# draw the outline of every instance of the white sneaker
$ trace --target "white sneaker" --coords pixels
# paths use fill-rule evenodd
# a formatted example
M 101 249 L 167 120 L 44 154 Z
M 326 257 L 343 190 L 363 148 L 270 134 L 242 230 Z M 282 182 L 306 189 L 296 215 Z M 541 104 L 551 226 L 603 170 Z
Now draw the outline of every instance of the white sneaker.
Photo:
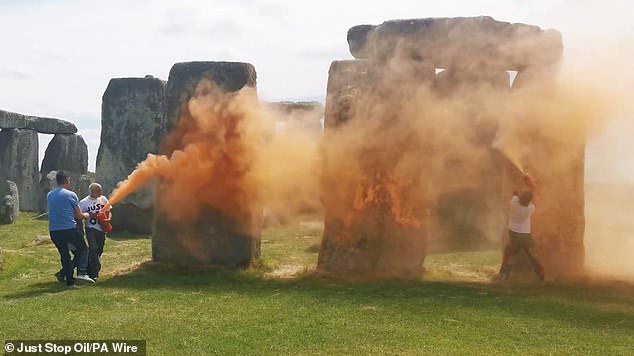
M 81 275 L 77 275 L 76 279 L 79 281 L 79 280 L 84 281 L 90 283 L 96 283 L 95 280 L 94 280 L 87 275 L 85 274 Z

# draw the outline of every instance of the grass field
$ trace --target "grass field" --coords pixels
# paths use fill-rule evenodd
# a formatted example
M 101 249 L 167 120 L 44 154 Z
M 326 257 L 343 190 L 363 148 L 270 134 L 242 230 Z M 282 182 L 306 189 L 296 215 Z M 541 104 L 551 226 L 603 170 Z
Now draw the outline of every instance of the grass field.
M 568 354 L 634 355 L 634 286 L 626 283 L 588 281 L 576 285 L 527 283 L 517 284 L 487 282 L 498 267 L 499 250 L 430 255 L 426 261 L 427 273 L 423 280 L 399 281 L 346 281 L 318 276 L 314 271 L 322 227 L 317 221 L 299 220 L 285 227 L 267 229 L 262 236 L 262 261 L 247 271 L 204 270 L 192 271 L 164 267 L 150 262 L 150 240 L 148 236 L 114 235 L 107 240 L 102 279 L 98 284 L 68 289 L 54 280 L 53 273 L 59 269 L 59 259 L 54 247 L 45 237 L 40 244 L 33 244 L 34 237 L 47 235 L 46 222 L 31 220 L 32 215 L 23 213 L 16 224 L 0 227 L 3 266 L 0 272 L 0 339 L 147 339 L 149 355 L 220 354 Z

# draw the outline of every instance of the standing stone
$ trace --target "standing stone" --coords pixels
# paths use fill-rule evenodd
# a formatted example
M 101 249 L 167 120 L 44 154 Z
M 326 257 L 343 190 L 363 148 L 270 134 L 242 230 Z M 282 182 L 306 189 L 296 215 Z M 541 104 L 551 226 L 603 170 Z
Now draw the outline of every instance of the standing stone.
M 415 96 L 417 89 L 433 80 L 434 70 L 424 65 L 411 67 L 413 75 L 407 81 L 401 72 L 394 72 L 386 62 L 358 60 L 354 61 L 336 61 L 330 66 L 326 107 L 325 127 L 322 150 L 323 160 L 321 183 L 322 200 L 326 212 L 324 233 L 319 253 L 318 268 L 324 272 L 342 274 L 409 277 L 421 275 L 426 252 L 425 201 L 420 175 L 425 169 L 429 155 L 425 150 L 425 144 L 416 138 L 407 127 L 410 116 L 402 110 Z M 399 142 L 403 150 L 384 150 L 385 141 Z M 358 135 L 358 130 L 363 130 L 363 140 L 347 140 L 351 136 Z M 410 167 L 397 173 L 399 162 Z M 389 131 L 381 129 L 390 126 L 399 128 Z M 393 91 L 395 85 L 404 91 Z M 404 181 L 416 183 L 402 185 Z
M 498 117 L 482 114 L 488 112 L 482 105 L 490 105 L 491 95 L 498 95 L 501 101 L 505 94 L 510 92 L 510 77 L 507 71 L 484 67 L 463 69 L 450 68 L 437 74 L 435 89 L 439 96 L 460 102 L 464 111 L 462 119 L 458 124 L 461 129 L 461 135 L 442 142 L 442 147 L 436 147 L 436 168 L 432 171 L 434 186 L 442 189 L 442 193 L 434 205 L 436 207 L 434 216 L 437 220 L 433 225 L 438 231 L 431 232 L 450 247 L 473 248 L 499 239 L 499 230 L 495 226 L 505 226 L 505 214 L 501 213 L 507 209 L 507 197 L 502 195 L 501 191 L 503 168 L 495 159 L 490 145 L 494 141 L 498 127 Z M 488 93 L 484 103 L 477 100 L 480 92 Z M 473 154 L 466 156 L 467 150 Z
M 19 197 L 17 185 L 14 182 L 6 180 L 7 181 L 0 181 L 0 224 L 10 224 L 14 222 L 17 218 L 19 214 Z
M 168 211 L 179 208 L 173 206 L 166 199 L 164 193 L 177 188 L 164 181 L 157 183 L 152 249 L 153 260 L 184 265 L 216 265 L 229 267 L 246 266 L 260 255 L 260 239 L 261 213 L 254 209 L 238 218 L 228 216 L 219 210 L 206 207 L 193 223 L 185 224 L 172 221 Z M 167 87 L 167 121 L 170 129 L 174 128 L 180 120 L 189 119 L 187 105 L 201 79 L 211 80 L 221 91 L 234 92 L 246 87 L 256 88 L 256 74 L 254 66 L 247 63 L 219 62 L 191 62 L 175 64 L 170 71 Z M 182 138 L 178 137 L 163 145 L 161 153 L 169 156 L 175 150 L 183 148 Z M 250 205 L 256 204 L 256 196 L 240 197 Z
M 43 174 L 39 184 L 40 197 L 38 202 L 39 206 L 39 212 L 47 212 L 48 210 L 47 205 L 47 201 L 46 197 L 49 192 L 57 187 L 56 177 L 57 171 L 51 171 L 46 174 Z
M 78 196 L 82 198 L 87 196 L 90 194 L 89 187 L 90 185 L 93 181 L 92 177 L 88 174 L 82 174 L 79 178 L 78 182 L 76 182 L 75 189 L 76 192 Z
M 39 210 L 43 212 L 47 211 L 46 202 L 46 196 L 51 179 L 46 177 L 53 171 L 58 171 L 63 170 L 71 178 L 71 190 L 75 191 L 81 199 L 87 193 L 80 190 L 85 184 L 86 178 L 81 176 L 87 174 L 88 158 L 88 151 L 87 146 L 82 136 L 77 134 L 56 134 L 50 142 L 45 152 L 44 158 L 42 162 L 41 171 L 42 181 L 40 181 L 39 200 Z M 52 176 L 53 182 L 56 177 Z
M 84 174 L 87 173 L 88 159 L 88 153 L 87 146 L 82 136 L 77 134 L 56 134 L 50 142 L 45 152 L 44 158 L 42 162 L 41 172 L 46 173 L 55 170 L 62 170 L 69 172 Z
M 483 227 L 490 232 L 496 230 L 498 225 L 506 230 L 506 214 L 511 189 L 520 189 L 522 175 L 517 168 L 505 168 L 505 159 L 497 159 L 491 148 L 500 119 L 487 116 L 492 104 L 490 98 L 478 103 L 480 93 L 495 94 L 501 102 L 509 88 L 508 70 L 518 71 L 513 88 L 532 86 L 542 92 L 552 89 L 563 53 L 562 37 L 559 32 L 528 25 L 501 22 L 489 17 L 431 18 L 387 21 L 378 26 L 368 25 L 355 26 L 348 31 L 348 41 L 352 55 L 367 62 L 348 61 L 348 71 L 343 63 L 332 67 L 329 76 L 324 143 L 324 187 L 335 187 L 334 192 L 322 191 L 327 216 L 318 266 L 321 270 L 340 271 L 350 270 L 365 271 L 381 258 L 371 252 L 386 248 L 380 242 L 383 235 L 380 231 L 390 224 L 388 208 L 395 195 L 388 189 L 390 173 L 389 160 L 380 161 L 386 153 L 370 146 L 361 148 L 374 154 L 378 158 L 368 166 L 379 167 L 375 175 L 357 158 L 356 164 L 335 166 L 337 152 L 329 152 L 329 140 L 346 136 L 336 134 L 336 130 L 345 129 L 349 121 L 373 119 L 372 112 L 363 111 L 364 107 L 373 107 L 375 100 L 396 111 L 394 91 L 408 93 L 399 86 L 378 87 L 386 82 L 384 71 L 392 67 L 400 69 L 413 65 L 447 69 L 436 77 L 434 94 L 441 100 L 447 99 L 448 106 L 458 99 L 457 112 L 465 118 L 457 127 L 437 126 L 436 133 L 441 137 L 444 129 L 455 129 L 462 137 L 454 150 L 445 143 L 432 147 L 435 159 L 431 166 L 424 164 L 425 171 L 432 175 L 433 190 L 447 194 L 435 198 L 436 215 L 449 215 L 449 224 L 456 224 L 462 235 L 478 235 L 473 227 Z M 584 164 L 585 132 L 572 128 L 567 131 L 565 140 L 555 140 L 545 135 L 524 134 L 542 130 L 550 124 L 537 117 L 514 122 L 514 143 L 530 154 L 521 162 L 536 179 L 539 187 L 536 195 L 539 202 L 533 221 L 533 234 L 537 245 L 535 251 L 545 266 L 547 275 L 556 278 L 568 278 L 582 273 L 584 256 Z M 354 183 L 349 186 L 345 183 L 359 173 L 365 179 L 355 187 L 357 192 L 365 190 L 372 193 L 373 205 L 361 204 L 366 210 L 358 209 L 354 192 Z M 339 144 L 340 155 L 352 157 L 357 152 Z M 387 136 L 397 123 L 397 119 L 382 126 Z M 364 133 L 364 141 L 380 140 L 381 136 Z M 362 69 L 363 63 L 373 63 L 371 71 Z M 390 144 L 402 144 L 403 138 L 391 139 Z M 366 75 L 371 72 L 383 73 L 380 81 L 376 75 Z M 436 132 L 427 134 L 433 142 Z M 466 154 L 464 147 L 474 148 Z M 389 111 L 382 115 L 392 118 Z M 497 211 L 488 217 L 487 211 Z M 400 75 L 414 79 L 414 75 Z
M 159 153 L 162 140 L 166 135 L 165 104 L 165 95 L 166 81 L 146 75 L 146 78 L 119 78 L 111 79 L 103 96 L 101 126 L 101 139 L 96 162 L 96 181 L 101 184 L 104 190 L 104 195 L 109 196 L 118 183 L 124 180 L 149 153 Z M 153 221 L 154 185 L 151 183 L 130 195 L 116 205 L 116 211 L 113 215 L 112 224 L 114 229 L 146 234 L 151 234 Z
M 544 142 L 547 147 L 558 147 L 558 154 L 569 156 L 569 160 L 563 164 L 555 159 L 544 158 L 534 169 L 535 178 L 540 182 L 536 199 L 538 206 L 534 214 L 532 231 L 536 244 L 536 253 L 544 265 L 548 276 L 557 279 L 563 279 L 576 278 L 584 273 L 585 249 L 584 245 L 585 215 L 584 182 L 585 140 L 572 139 L 564 146 L 557 142 Z
M 40 177 L 38 170 L 38 139 L 36 131 L 15 129 L 4 129 L 0 131 L 0 180 L 11 180 L 17 185 L 20 199 L 19 205 L 21 210 L 26 211 L 36 211 L 38 198 L 38 184 Z
M 585 226 L 585 155 L 586 133 L 582 127 L 572 127 L 566 130 L 566 136 L 564 140 L 547 135 L 540 135 L 538 139 L 525 135 L 516 134 L 524 151 L 531 153 L 520 158 L 527 172 L 533 176 L 537 184 L 535 195 L 536 209 L 531 222 L 532 235 L 535 242 L 534 253 L 545 269 L 547 279 L 563 280 L 576 278 L 584 274 L 585 250 L 584 242 Z M 539 87 L 547 98 L 549 91 L 555 89 L 551 76 L 553 68 L 542 71 L 535 71 L 513 85 L 514 90 L 521 90 L 526 86 Z M 511 167 L 506 169 L 505 180 L 505 195 L 510 196 L 510 192 L 515 189 L 525 189 L 519 173 Z M 519 123 L 517 130 L 521 132 L 540 132 L 546 124 L 541 117 Z M 518 262 L 514 264 L 514 269 L 523 270 L 533 278 L 530 264 L 527 258 L 520 256 Z
M 226 92 L 234 92 L 246 87 L 256 87 L 256 83 L 257 77 L 255 69 L 252 64 L 237 62 L 185 62 L 183 63 L 177 63 L 171 68 L 168 79 L 166 97 L 168 131 L 172 129 L 177 123 L 181 113 L 182 105 L 186 105 L 189 99 L 192 95 L 199 81 L 203 78 L 209 79 Z
M 376 63 L 369 60 L 345 60 L 341 61 L 333 61 L 329 70 L 329 76 L 327 86 L 327 93 L 324 124 L 324 130 L 342 125 L 349 121 L 354 115 L 355 103 L 362 94 L 371 91 L 374 83 L 378 76 Z

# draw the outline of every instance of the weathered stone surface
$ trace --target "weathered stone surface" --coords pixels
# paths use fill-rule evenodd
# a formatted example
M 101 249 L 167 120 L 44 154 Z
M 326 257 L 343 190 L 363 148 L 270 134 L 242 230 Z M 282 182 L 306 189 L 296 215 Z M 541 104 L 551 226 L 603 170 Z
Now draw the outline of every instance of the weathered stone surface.
M 169 215 L 169 211 L 176 208 L 164 197 L 168 195 L 164 193 L 176 188 L 165 182 L 159 182 L 156 193 L 152 249 L 153 260 L 185 265 L 216 265 L 230 267 L 246 266 L 260 255 L 261 209 L 251 209 L 238 216 L 229 217 L 217 209 L 205 208 L 197 217 L 193 223 L 185 224 L 173 221 Z M 247 63 L 213 62 L 178 63 L 172 67 L 167 85 L 167 120 L 169 129 L 174 128 L 180 119 L 192 119 L 185 108 L 200 81 L 209 78 L 221 91 L 232 92 L 247 87 L 256 88 L 256 75 L 254 67 Z M 163 145 L 161 152 L 168 155 L 177 149 L 182 149 L 183 142 L 176 138 L 169 146 Z M 244 195 L 244 200 L 249 205 L 255 204 L 256 196 Z M 233 190 L 236 188 L 226 187 Z
M 175 126 L 180 115 L 182 105 L 187 103 L 191 97 L 199 81 L 203 78 L 209 79 L 226 91 L 229 92 L 237 91 L 244 87 L 256 87 L 257 77 L 255 69 L 252 64 L 239 62 L 184 62 L 174 64 L 170 71 L 168 79 L 166 92 L 167 118 L 168 131 Z
M 572 127 L 566 130 L 566 136 L 564 140 L 543 134 L 545 128 L 558 123 L 544 122 L 544 118 L 536 117 L 529 121 L 518 121 L 516 131 L 538 133 L 531 135 L 516 134 L 523 151 L 532 153 L 521 158 L 526 170 L 535 178 L 538 188 L 535 194 L 536 209 L 532 219 L 532 234 L 536 245 L 533 252 L 545 268 L 547 279 L 574 279 L 584 274 L 585 250 L 584 242 L 585 226 L 585 151 L 586 133 L 582 128 Z M 548 65 L 531 67 L 519 72 L 512 86 L 513 90 L 522 90 L 527 87 L 538 87 L 544 93 L 554 89 L 558 63 Z M 507 202 L 513 190 L 524 189 L 521 174 L 516 168 L 507 165 L 504 176 L 503 187 Z M 530 262 L 522 253 L 513 267 L 534 278 Z
M 370 60 L 342 60 L 332 62 L 329 71 L 324 123 L 324 130 L 336 127 L 347 122 L 354 115 L 355 105 L 360 99 L 365 98 L 380 100 L 375 92 L 379 89 L 379 85 L 388 92 L 393 92 L 397 89 L 412 88 L 429 83 L 435 78 L 435 69 L 424 63 L 413 61 L 405 61 L 408 63 L 386 63 Z
M 463 109 L 463 115 L 455 118 L 454 124 L 461 128 L 460 135 L 448 140 L 442 140 L 434 149 L 434 169 L 430 170 L 432 185 L 438 193 L 437 199 L 433 202 L 432 220 L 430 235 L 435 236 L 434 247 L 443 249 L 463 248 L 477 248 L 482 245 L 498 240 L 506 222 L 504 212 L 507 206 L 503 197 L 501 188 L 503 168 L 494 158 L 490 148 L 498 129 L 498 117 L 487 114 L 480 101 L 472 98 L 478 98 L 477 93 L 495 94 L 502 98 L 504 93 L 510 92 L 510 77 L 507 71 L 483 67 L 470 69 L 447 69 L 437 74 L 435 85 L 435 91 L 440 97 L 458 101 Z M 470 154 L 465 153 L 468 146 Z
M 412 102 L 417 89 L 433 81 L 435 74 L 433 68 L 418 63 L 407 69 L 411 75 L 405 75 L 392 66 L 376 60 L 334 61 L 330 67 L 326 103 L 325 128 L 322 147 L 321 199 L 325 209 L 325 228 L 319 254 L 318 267 L 322 272 L 368 276 L 395 277 L 412 277 L 421 275 L 426 252 L 425 201 L 419 185 L 401 186 L 396 180 L 394 167 L 404 158 L 411 169 L 400 173 L 400 178 L 418 183 L 431 155 L 425 153 L 425 145 L 413 136 L 404 135 L 411 111 L 400 111 L 405 107 L 404 103 Z M 387 142 L 398 142 L 403 145 L 403 150 L 385 150 L 382 146 Z M 364 140 L 345 140 L 360 134 Z M 396 128 L 392 130 L 380 129 L 387 127 Z M 339 134 L 345 130 L 349 135 Z
M 101 140 L 96 163 L 96 181 L 102 185 L 105 195 L 109 195 L 119 182 L 123 181 L 135 168 L 137 164 L 145 159 L 148 153 L 158 153 L 163 139 L 167 133 L 165 114 L 165 97 L 166 81 L 149 76 L 144 78 L 117 78 L 111 80 L 103 96 Z M 150 234 L 152 230 L 154 190 L 153 185 L 149 185 L 126 197 L 117 207 L 111 223 L 116 230 L 127 230 L 131 232 Z
M 47 211 L 46 198 L 46 194 L 57 185 L 55 179 L 55 175 L 58 171 L 62 170 L 69 175 L 71 182 L 71 190 L 75 191 L 80 199 L 88 194 L 88 186 L 91 180 L 87 174 L 88 156 L 87 146 L 82 136 L 77 134 L 56 134 L 47 147 L 41 168 L 41 180 L 39 184 L 38 203 L 38 210 L 42 212 Z
M 46 198 L 47 194 L 57 186 L 56 177 L 57 171 L 51 171 L 46 174 L 43 174 L 39 184 L 39 191 L 38 210 L 41 212 L 47 212 L 48 208 L 47 207 L 47 200 Z M 73 179 L 71 176 L 71 183 Z
M 44 160 L 42 161 L 41 172 L 45 174 L 54 170 L 58 171 L 61 170 L 68 172 L 83 174 L 87 173 L 88 159 L 88 153 L 87 146 L 82 136 L 77 134 L 56 134 L 50 142 L 45 152 Z
M 80 199 L 89 195 L 90 194 L 89 187 L 93 180 L 91 176 L 87 174 L 82 174 L 76 182 L 77 182 L 74 186 L 74 188 L 77 194 Z
M 507 92 L 510 88 L 510 76 L 508 72 L 501 70 L 491 70 L 485 67 L 472 70 L 448 69 L 438 73 L 436 81 L 436 89 L 443 95 L 456 95 L 460 96 L 465 94 L 469 91 L 481 89 L 506 90 Z
M 321 132 L 322 128 L 321 120 L 324 115 L 324 106 L 320 103 L 315 101 L 305 102 L 295 102 L 285 101 L 281 102 L 267 103 L 273 111 L 278 112 L 282 120 L 284 120 L 286 124 L 292 128 L 306 131 Z
M 14 222 L 17 218 L 19 214 L 19 195 L 17 185 L 11 181 L 5 180 L 0 182 L 0 224 L 10 224 Z
M 465 18 L 431 18 L 387 21 L 378 26 L 364 25 L 352 27 L 348 33 L 348 41 L 351 53 L 357 59 L 367 59 L 386 60 L 393 57 L 401 57 L 428 61 L 441 68 L 462 68 L 485 63 L 489 66 L 509 70 L 521 70 L 530 66 L 540 66 L 558 62 L 562 58 L 563 48 L 560 32 L 552 30 L 542 30 L 537 26 L 497 21 L 490 17 L 469 17 Z
M 191 224 L 174 223 L 165 211 L 175 208 L 159 198 L 155 210 L 155 228 L 152 240 L 152 255 L 154 261 L 168 262 L 180 265 L 212 265 L 228 267 L 246 267 L 255 259 L 260 257 L 260 232 L 258 227 L 261 223 L 260 218 L 253 221 L 235 221 L 214 209 L 208 209 L 200 214 L 199 218 Z M 244 225 L 258 228 L 252 231 L 240 229 Z M 159 190 L 163 188 L 159 185 Z
M 134 203 L 117 203 L 113 209 L 112 224 L 114 231 L 127 231 L 139 234 L 151 235 L 154 221 L 154 214 L 153 201 L 152 199 L 150 208 L 144 209 Z M 148 197 L 153 197 L 152 189 L 148 187 L 142 189 L 148 192 Z
M 38 170 L 38 139 L 36 131 L 15 129 L 4 129 L 0 131 L 0 180 L 11 180 L 17 185 L 19 193 L 20 205 L 20 209 L 24 211 L 37 211 L 38 188 L 37 188 L 40 177 Z
M 64 120 L 53 118 L 31 116 L 0 110 L 0 129 L 26 129 L 45 134 L 72 134 L 77 132 L 76 126 L 72 123 Z
M 376 62 L 368 60 L 345 60 L 343 61 L 333 61 L 330 66 L 327 87 L 327 93 L 324 124 L 324 130 L 336 127 L 345 123 L 354 116 L 354 104 L 359 97 L 370 90 L 378 78 L 378 71 Z

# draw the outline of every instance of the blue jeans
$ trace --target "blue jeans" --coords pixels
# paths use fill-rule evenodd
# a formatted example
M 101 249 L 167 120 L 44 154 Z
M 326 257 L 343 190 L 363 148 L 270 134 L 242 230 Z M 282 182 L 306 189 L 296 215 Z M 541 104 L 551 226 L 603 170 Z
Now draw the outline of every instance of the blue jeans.
M 67 285 L 74 284 L 73 272 L 76 265 L 79 273 L 77 274 L 87 274 L 88 256 L 88 250 L 83 237 L 78 231 L 77 229 L 68 229 L 66 230 L 62 230 L 50 231 L 51 240 L 55 245 L 60 255 L 62 267 L 62 272 L 66 280 Z M 76 248 L 73 252 L 74 257 L 71 262 L 70 248 Z

